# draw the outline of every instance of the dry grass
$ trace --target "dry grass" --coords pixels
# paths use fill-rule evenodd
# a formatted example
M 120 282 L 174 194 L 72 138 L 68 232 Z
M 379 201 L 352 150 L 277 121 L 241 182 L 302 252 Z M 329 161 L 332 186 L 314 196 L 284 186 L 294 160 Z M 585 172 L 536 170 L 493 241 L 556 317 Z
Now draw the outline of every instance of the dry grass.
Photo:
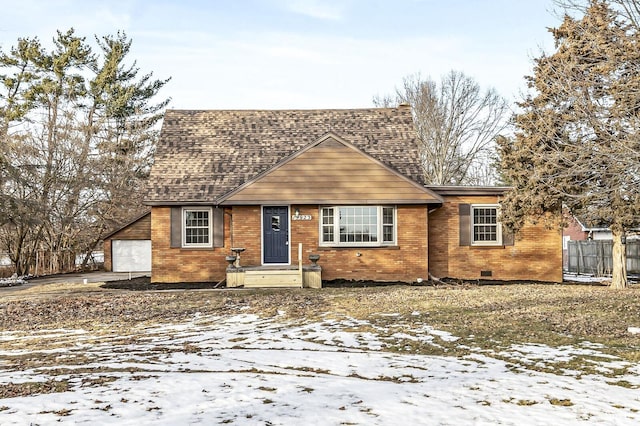
M 627 334 L 628 326 L 640 326 L 640 288 L 613 290 L 606 287 L 583 285 L 527 285 L 482 286 L 468 285 L 437 287 L 392 286 L 388 287 L 266 290 L 203 290 L 160 292 L 133 292 L 104 290 L 92 284 L 87 288 L 77 286 L 37 287 L 0 299 L 0 329 L 27 333 L 33 329 L 80 328 L 97 332 L 103 329 L 126 331 L 145 323 L 178 321 L 192 316 L 196 313 L 218 315 L 253 313 L 268 317 L 284 313 L 289 319 L 312 320 L 329 317 L 367 319 L 371 324 L 397 327 L 395 331 L 410 330 L 413 324 L 427 324 L 436 329 L 447 331 L 461 338 L 456 344 L 421 345 L 411 341 L 400 341 L 388 345 L 384 350 L 423 353 L 465 354 L 465 345 L 495 351 L 513 344 L 539 343 L 555 347 L 589 341 L 607 346 L 603 351 L 632 362 L 640 362 L 640 336 Z M 391 313 L 400 314 L 396 316 L 380 315 Z
M 51 380 L 44 382 L 29 382 L 14 384 L 15 383 L 0 384 L 0 399 L 38 394 L 63 392 L 69 389 L 69 385 L 67 381 L 60 381 Z

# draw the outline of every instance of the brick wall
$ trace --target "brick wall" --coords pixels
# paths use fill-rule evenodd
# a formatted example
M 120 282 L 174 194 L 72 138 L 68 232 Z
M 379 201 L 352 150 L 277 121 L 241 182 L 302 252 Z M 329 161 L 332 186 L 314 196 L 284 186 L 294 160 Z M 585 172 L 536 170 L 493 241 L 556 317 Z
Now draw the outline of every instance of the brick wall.
M 308 257 L 309 253 L 318 253 L 321 257 L 318 264 L 322 266 L 322 280 L 340 279 L 414 282 L 418 278 L 427 279 L 427 206 L 397 206 L 397 246 L 388 248 L 369 248 L 365 247 L 355 248 L 328 248 L 319 246 L 319 206 L 295 206 L 291 209 L 299 208 L 301 215 L 312 215 L 312 221 L 291 221 L 291 259 L 293 264 L 297 264 L 298 243 L 303 243 L 303 263 L 309 263 Z
M 562 282 L 562 239 L 560 230 L 549 230 L 542 224 L 528 224 L 517 234 L 514 246 L 483 247 L 459 246 L 459 230 L 458 207 L 459 203 L 480 204 L 493 204 L 498 202 L 497 196 L 447 196 L 443 206 L 429 214 L 429 266 L 431 274 L 440 278 L 447 277 L 465 279 L 522 280 Z M 491 277 L 481 277 L 481 271 L 491 271 Z
M 388 248 L 327 248 L 319 246 L 318 206 L 291 206 L 292 211 L 297 207 L 302 215 L 311 215 L 311 221 L 290 221 L 291 263 L 297 265 L 298 243 L 303 243 L 303 263 L 308 264 L 309 253 L 319 253 L 324 280 L 341 279 L 413 282 L 418 278 L 428 278 L 428 269 L 434 276 L 466 279 L 531 280 L 558 282 L 562 280 L 562 244 L 560 232 L 546 229 L 543 225 L 527 224 L 518 235 L 514 246 L 498 247 L 460 247 L 459 241 L 458 203 L 497 203 L 497 198 L 493 196 L 448 197 L 444 206 L 431 213 L 427 220 L 427 208 L 423 206 L 397 206 L 397 246 Z M 153 264 L 152 282 L 177 282 L 218 281 L 224 278 L 226 265 L 225 256 L 229 254 L 232 246 L 246 248 L 241 257 L 241 265 L 261 265 L 261 206 L 235 206 L 225 210 L 233 215 L 233 220 L 225 213 L 225 247 L 213 249 L 192 249 L 170 248 L 170 208 L 154 207 L 152 214 Z M 481 277 L 481 271 L 491 271 L 491 277 Z
M 397 246 L 385 248 L 328 248 L 319 246 L 319 210 L 317 205 L 291 205 L 291 211 L 298 207 L 301 215 L 311 215 L 311 221 L 290 221 L 291 263 L 297 264 L 298 244 L 303 243 L 303 264 L 309 264 L 308 255 L 317 252 L 321 257 L 319 263 L 323 269 L 322 275 L 324 280 L 341 279 L 413 282 L 418 278 L 428 279 L 428 270 L 435 276 L 466 279 L 533 280 L 556 282 L 562 281 L 562 243 L 560 231 L 548 230 L 542 225 L 527 224 L 518 235 L 513 246 L 485 247 L 459 246 L 458 203 L 497 204 L 497 196 L 447 197 L 445 204 L 427 216 L 427 206 L 397 206 Z M 226 265 L 225 256 L 231 254 L 230 247 L 243 247 L 247 250 L 241 254 L 241 265 L 261 265 L 261 206 L 235 206 L 225 209 L 225 247 L 213 249 L 192 249 L 170 248 L 170 208 L 154 207 L 151 216 L 153 248 L 152 261 L 152 282 L 177 282 L 218 281 L 224 278 Z M 491 277 L 481 277 L 481 271 L 491 271 Z
M 147 240 L 151 239 L 151 214 L 147 214 L 144 216 L 115 233 L 105 240 L 103 245 L 104 255 L 104 271 L 112 271 L 112 247 L 111 240 Z
M 313 216 L 311 221 L 291 221 L 290 242 L 292 264 L 296 265 L 298 257 L 298 243 L 303 243 L 303 264 L 309 264 L 308 255 L 315 252 L 321 255 L 319 263 L 323 269 L 322 275 L 324 280 L 339 279 L 397 281 L 413 282 L 418 278 L 427 278 L 427 209 L 423 206 L 399 206 L 397 211 L 398 245 L 390 248 L 319 248 L 318 229 L 318 206 L 291 206 L 291 211 L 298 207 L 301 214 Z M 229 254 L 231 246 L 246 248 L 241 257 L 241 264 L 246 266 L 261 265 L 261 206 L 235 206 L 225 211 L 230 214 L 225 214 L 225 247 L 201 250 L 170 248 L 170 208 L 154 207 L 152 213 L 152 282 L 179 282 L 218 281 L 224 278 L 226 265 L 225 256 Z
M 152 274 L 151 281 L 155 283 L 188 282 L 217 282 L 225 278 L 225 272 L 227 264 L 225 258 L 230 252 L 230 239 L 228 215 L 225 214 L 224 247 L 220 248 L 200 249 L 193 249 L 171 248 L 170 227 L 171 207 L 153 207 L 151 215 L 152 263 Z M 229 209 L 225 209 L 225 213 L 231 212 Z
M 566 224 L 563 230 L 563 236 L 569 236 L 571 241 L 577 241 L 586 240 L 588 236 L 588 232 L 585 232 L 582 227 L 574 217 L 568 213 L 564 213 L 564 217 Z
M 241 255 L 241 265 L 254 266 L 262 264 L 261 255 L 261 249 L 262 245 L 261 238 L 261 206 L 234 206 L 232 209 L 232 242 L 231 246 L 245 248 L 245 250 Z

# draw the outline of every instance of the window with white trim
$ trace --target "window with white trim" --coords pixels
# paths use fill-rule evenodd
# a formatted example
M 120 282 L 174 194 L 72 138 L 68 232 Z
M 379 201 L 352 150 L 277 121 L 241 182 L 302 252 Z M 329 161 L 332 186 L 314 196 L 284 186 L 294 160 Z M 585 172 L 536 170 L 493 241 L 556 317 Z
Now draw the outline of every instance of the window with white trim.
M 379 246 L 396 244 L 396 208 L 389 206 L 333 206 L 331 207 L 322 207 L 320 214 L 320 244 L 327 246 Z
M 472 205 L 471 208 L 472 245 L 502 245 L 502 238 L 501 225 L 499 221 L 499 205 Z
M 212 247 L 212 243 L 211 208 L 183 208 L 183 247 Z

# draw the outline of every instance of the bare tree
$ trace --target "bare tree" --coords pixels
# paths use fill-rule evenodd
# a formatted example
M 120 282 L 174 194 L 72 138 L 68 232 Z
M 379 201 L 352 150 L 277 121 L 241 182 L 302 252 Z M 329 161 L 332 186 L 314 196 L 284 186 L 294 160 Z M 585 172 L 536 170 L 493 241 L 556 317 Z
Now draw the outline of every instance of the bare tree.
M 504 174 L 516 190 L 510 191 L 503 203 L 503 223 L 517 231 L 527 218 L 534 217 L 542 218 L 549 212 L 559 212 L 563 206 L 591 222 L 610 227 L 613 237 L 613 261 L 612 288 L 627 287 L 625 241 L 626 231 L 637 225 L 640 214 L 640 64 L 640 35 L 618 18 L 619 14 L 604 1 L 593 0 L 581 20 L 566 16 L 561 26 L 553 31 L 557 49 L 551 57 L 543 55 L 535 61 L 534 76 L 528 77 L 529 87 L 534 90 L 520 105 L 522 112 L 515 117 L 517 131 L 514 138 L 500 138 L 499 145 Z
M 141 209 L 140 196 L 148 171 L 157 134 L 157 124 L 169 99 L 155 103 L 151 101 L 168 80 L 153 80 L 152 74 L 138 75 L 138 68 L 125 62 L 132 42 L 122 33 L 97 39 L 99 54 L 81 37 L 70 31 L 57 33 L 52 50 L 44 49 L 37 40 L 22 39 L 7 53 L 0 52 L 0 134 L 2 145 L 0 160 L 8 166 L 1 174 L 2 208 L 0 212 L 0 245 L 8 250 L 18 274 L 27 274 L 35 263 L 34 255 L 39 249 L 51 256 L 50 264 L 60 263 L 60 269 L 75 264 L 75 253 L 91 253 L 105 230 Z
M 431 184 L 489 184 L 495 175 L 490 171 L 491 166 L 487 159 L 495 148 L 494 141 L 496 137 L 507 125 L 508 106 L 506 100 L 499 96 L 493 89 L 482 92 L 479 85 L 471 78 L 458 71 L 452 71 L 442 77 L 440 84 L 428 78 L 424 80 L 418 75 L 406 77 L 401 88 L 397 89 L 395 96 L 377 97 L 373 99 L 376 106 L 389 106 L 395 103 L 407 103 L 411 106 L 421 150 L 423 168 L 426 181 Z

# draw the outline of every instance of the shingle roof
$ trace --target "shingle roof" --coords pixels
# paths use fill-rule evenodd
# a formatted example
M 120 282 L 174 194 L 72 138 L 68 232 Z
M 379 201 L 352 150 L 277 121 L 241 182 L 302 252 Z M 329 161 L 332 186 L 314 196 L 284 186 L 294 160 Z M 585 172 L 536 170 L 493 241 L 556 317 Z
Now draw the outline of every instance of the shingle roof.
M 334 110 L 170 110 L 166 112 L 149 180 L 149 189 L 146 203 L 153 205 L 180 203 L 215 203 L 220 197 L 244 183 L 269 169 L 306 146 L 313 143 L 329 132 L 333 132 L 374 158 L 420 184 L 424 184 L 410 108 L 401 106 L 397 108 L 348 109 Z

